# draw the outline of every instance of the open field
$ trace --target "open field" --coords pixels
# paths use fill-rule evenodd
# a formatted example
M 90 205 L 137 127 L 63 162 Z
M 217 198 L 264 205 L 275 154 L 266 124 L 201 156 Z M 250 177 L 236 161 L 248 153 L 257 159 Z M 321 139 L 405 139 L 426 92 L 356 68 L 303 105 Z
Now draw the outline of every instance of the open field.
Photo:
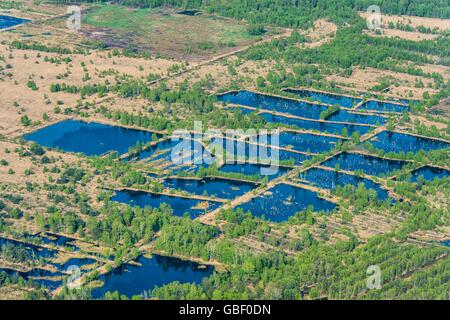
M 441 19 L 424 17 L 410 16 L 406 16 L 390 15 L 382 13 L 382 28 L 387 28 L 389 25 L 389 23 L 405 25 L 411 26 L 413 28 L 423 27 L 433 29 L 438 29 L 439 31 L 443 31 L 450 30 L 450 21 L 447 19 Z M 365 18 L 369 17 L 371 15 L 365 12 L 360 13 L 360 15 Z
M 431 79 L 418 76 L 408 75 L 408 74 L 370 68 L 360 69 L 353 69 L 352 75 L 349 77 L 344 77 L 336 75 L 332 75 L 328 77 L 328 80 L 341 84 L 345 87 L 354 88 L 358 90 L 369 91 L 385 79 L 392 82 L 392 85 L 390 85 L 388 94 L 399 97 L 417 99 L 422 99 L 424 91 L 425 92 L 433 93 L 437 91 L 432 87 L 434 82 Z M 442 73 L 447 80 L 449 76 L 450 67 L 441 67 L 439 68 L 445 72 Z M 421 81 L 425 86 L 418 89 L 415 85 L 417 81 Z
M 103 6 L 90 10 L 82 19 L 82 33 L 89 38 L 101 41 L 112 47 L 126 48 L 140 52 L 147 52 L 171 57 L 179 59 L 196 61 L 238 49 L 260 39 L 260 36 L 250 36 L 246 29 L 246 24 L 228 19 L 202 13 L 196 16 L 178 14 L 175 10 L 165 9 L 133 9 L 116 6 Z

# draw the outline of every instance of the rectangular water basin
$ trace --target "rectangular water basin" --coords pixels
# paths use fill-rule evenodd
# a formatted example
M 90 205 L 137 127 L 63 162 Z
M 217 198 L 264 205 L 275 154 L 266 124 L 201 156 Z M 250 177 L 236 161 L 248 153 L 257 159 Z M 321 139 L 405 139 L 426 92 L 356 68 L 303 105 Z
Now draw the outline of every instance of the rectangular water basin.
M 363 110 L 368 110 L 384 112 L 396 112 L 400 113 L 409 111 L 409 107 L 404 105 L 388 102 L 384 102 L 373 100 L 369 100 L 357 108 Z
M 383 174 L 387 174 L 390 172 L 401 169 L 406 163 L 405 161 L 385 159 L 372 156 L 350 153 L 342 153 L 324 162 L 322 165 L 328 167 L 335 168 L 338 163 L 341 169 L 347 171 L 351 171 L 360 170 L 366 174 L 375 176 Z
M 32 20 L 18 18 L 10 16 L 2 15 L 0 15 L 0 29 L 4 29 L 9 28 L 31 21 Z
M 205 213 L 213 210 L 219 207 L 221 203 L 188 198 L 149 193 L 149 192 L 132 191 L 128 190 L 124 190 L 122 191 L 116 191 L 116 195 L 111 198 L 111 200 L 122 203 L 128 204 L 132 206 L 138 206 L 142 208 L 149 207 L 158 208 L 163 204 L 169 205 L 172 209 L 175 216 L 183 216 L 187 213 L 191 218 L 195 218 Z
M 383 150 L 387 153 L 391 152 L 398 153 L 402 152 L 406 154 L 409 152 L 416 153 L 421 150 L 426 151 L 441 149 L 445 149 L 450 147 L 450 143 L 444 141 L 415 136 L 411 135 L 388 131 L 383 131 L 370 140 L 372 144 L 373 144 L 375 148 Z
M 348 96 L 330 93 L 325 93 L 312 90 L 300 89 L 286 89 L 283 91 L 294 94 L 302 98 L 310 98 L 319 103 L 334 105 L 336 104 L 343 107 L 350 108 L 362 101 L 361 99 Z
M 267 122 L 276 123 L 292 126 L 296 126 L 301 129 L 310 130 L 314 130 L 338 135 L 342 135 L 346 132 L 346 136 L 351 136 L 353 132 L 357 132 L 361 135 L 363 135 L 369 131 L 371 127 L 362 125 L 354 125 L 334 123 L 327 122 L 321 121 L 311 121 L 294 118 L 285 117 L 268 113 L 261 113 L 260 116 L 264 118 Z
M 145 143 L 152 141 L 152 136 L 155 133 L 141 130 L 131 129 L 91 122 L 68 119 L 46 127 L 31 133 L 24 136 L 24 140 L 32 141 L 44 146 L 52 148 L 57 148 L 67 152 L 83 153 L 88 156 L 98 155 L 99 156 L 111 151 L 115 151 L 120 155 L 128 152 L 129 148 L 136 145 L 138 142 Z
M 103 281 L 104 285 L 91 291 L 93 298 L 98 299 L 103 298 L 106 292 L 112 292 L 117 291 L 121 294 L 130 298 L 135 295 L 140 295 L 153 289 L 157 286 L 161 286 L 176 281 L 183 283 L 201 283 L 202 279 L 211 275 L 215 269 L 211 266 L 201 265 L 197 263 L 176 258 L 157 255 L 152 255 L 150 258 L 141 256 L 137 261 L 140 265 L 129 264 L 123 265 L 98 278 Z
M 202 196 L 214 196 L 221 199 L 233 199 L 242 195 L 256 188 L 257 184 L 226 179 L 215 178 L 195 179 L 194 180 L 184 179 L 169 178 L 163 181 L 164 186 L 176 190 L 180 189 L 190 193 Z
M 311 184 L 320 188 L 330 189 L 334 189 L 338 186 L 344 186 L 350 184 L 354 186 L 358 186 L 361 182 L 365 185 L 366 189 L 372 189 L 376 191 L 379 199 L 383 201 L 388 198 L 388 190 L 382 189 L 380 185 L 376 183 L 371 180 L 356 176 L 334 171 L 326 170 L 318 168 L 311 168 L 305 172 L 300 175 L 299 178 L 311 182 Z
M 269 190 L 267 194 L 259 196 L 239 206 L 241 208 L 246 212 L 249 211 L 255 216 L 259 217 L 263 217 L 269 221 L 278 222 L 286 221 L 291 216 L 292 216 L 298 212 L 306 209 L 311 205 L 315 211 L 320 211 L 331 212 L 336 206 L 335 204 L 321 198 L 314 192 L 305 189 L 299 188 L 286 184 L 280 184 Z

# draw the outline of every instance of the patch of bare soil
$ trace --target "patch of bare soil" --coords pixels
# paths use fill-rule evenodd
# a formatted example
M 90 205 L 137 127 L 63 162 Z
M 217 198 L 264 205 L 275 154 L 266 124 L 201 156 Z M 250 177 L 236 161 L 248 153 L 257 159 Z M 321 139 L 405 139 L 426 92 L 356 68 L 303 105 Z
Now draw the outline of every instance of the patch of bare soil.
M 429 113 L 435 115 L 439 115 L 443 116 L 450 117 L 450 99 L 448 98 L 443 100 L 439 103 L 439 104 L 429 109 L 428 110 Z
M 318 47 L 330 41 L 334 38 L 338 28 L 337 28 L 336 24 L 333 23 L 324 19 L 318 19 L 314 24 L 314 26 L 306 31 L 304 34 L 311 42 L 302 45 L 309 48 Z
M 411 120 L 413 123 L 418 120 L 421 124 L 426 126 L 429 127 L 435 126 L 438 130 L 445 130 L 447 127 L 447 125 L 441 122 L 432 121 L 422 116 L 411 115 Z
M 387 28 L 390 22 L 395 24 L 399 23 L 403 25 L 408 25 L 414 28 L 423 27 L 432 29 L 436 28 L 442 31 L 450 30 L 450 19 L 427 18 L 425 17 L 408 16 L 388 15 L 382 14 L 382 28 Z M 366 12 L 361 12 L 360 14 L 363 18 L 367 18 L 371 16 L 371 14 Z
M 411 99 L 423 99 L 423 93 L 426 92 L 432 94 L 437 91 L 431 87 L 434 83 L 434 81 L 428 78 L 390 71 L 371 68 L 367 68 L 363 69 L 359 68 L 354 68 L 351 76 L 347 78 L 343 76 L 333 74 L 327 77 L 327 81 L 334 81 L 342 87 L 351 88 L 362 91 L 370 91 L 375 86 L 381 83 L 385 79 L 390 79 L 397 84 L 395 85 L 390 85 L 388 94 L 392 96 L 401 97 Z M 421 81 L 423 83 L 423 87 L 416 87 L 415 85 L 417 81 Z
M 415 41 L 430 40 L 435 39 L 439 36 L 438 35 L 422 33 L 418 32 L 412 32 L 394 29 L 386 29 L 382 28 L 381 34 L 379 34 L 372 32 L 367 32 L 370 36 L 379 37 L 399 38 L 402 39 Z
M 48 172 L 43 174 L 44 165 L 35 161 L 32 161 L 32 157 L 29 156 L 25 157 L 21 157 L 16 150 L 21 148 L 21 144 L 12 143 L 5 141 L 0 141 L 0 161 L 3 161 L 0 165 L 0 182 L 5 183 L 20 185 L 18 184 L 24 185 L 28 182 L 43 183 L 47 182 L 49 176 L 53 176 L 53 178 L 57 178 L 57 176 Z M 65 163 L 66 164 L 75 164 L 79 161 L 75 155 L 56 153 L 58 152 L 49 151 L 47 153 L 47 157 L 58 160 L 59 164 Z M 26 170 L 31 170 L 30 174 L 26 174 Z
M 81 55 L 77 54 L 65 55 L 28 50 L 12 50 L 6 45 L 0 45 L 0 54 L 4 59 L 0 64 L 4 68 L 3 75 L 0 73 L 0 100 L 2 104 L 2 116 L 0 120 L 0 134 L 6 135 L 10 137 L 23 133 L 24 127 L 21 122 L 21 117 L 26 116 L 34 122 L 46 122 L 43 118 L 45 113 L 51 121 L 64 118 L 64 109 L 73 109 L 79 104 L 80 94 L 76 94 L 61 92 L 51 92 L 51 84 L 65 84 L 79 88 L 91 84 L 103 84 L 106 80 L 114 84 L 116 75 L 126 75 L 139 79 L 145 80 L 150 73 L 161 77 L 167 75 L 170 69 L 176 62 L 170 60 L 155 58 L 151 59 L 137 58 L 131 58 L 120 56 L 112 56 L 110 51 L 104 51 L 92 52 L 88 55 Z M 117 104 L 112 107 L 131 111 L 135 107 L 141 108 L 147 104 L 143 101 L 116 98 Z M 102 100 L 97 94 L 86 98 L 82 103 Z M 29 87 L 32 82 L 37 86 L 35 90 Z M 55 109 L 60 109 L 60 113 L 56 114 Z M 68 62 L 63 61 L 70 58 Z
M 19 300 L 23 299 L 24 294 L 26 294 L 27 290 L 20 288 L 15 285 L 10 285 L 8 286 L 4 286 L 0 287 L 0 300 Z

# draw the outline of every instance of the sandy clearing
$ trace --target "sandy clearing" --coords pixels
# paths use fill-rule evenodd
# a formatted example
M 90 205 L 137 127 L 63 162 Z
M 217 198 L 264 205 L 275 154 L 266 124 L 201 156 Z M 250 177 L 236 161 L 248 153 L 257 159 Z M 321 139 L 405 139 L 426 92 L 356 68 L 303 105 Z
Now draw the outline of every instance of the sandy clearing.
M 409 16 L 387 15 L 382 14 L 382 27 L 385 27 L 391 22 L 395 24 L 398 22 L 404 25 L 409 25 L 414 28 L 422 26 L 428 28 L 437 28 L 441 30 L 450 30 L 450 19 L 427 18 L 425 17 Z M 360 15 L 364 18 L 370 17 L 371 14 L 366 12 L 361 12 Z
M 11 136 L 22 133 L 23 129 L 20 119 L 23 115 L 27 115 L 33 122 L 43 120 L 44 112 L 53 120 L 59 119 L 63 116 L 54 113 L 54 109 L 58 106 L 62 113 L 66 107 L 74 109 L 79 103 L 80 94 L 74 94 L 61 92 L 51 93 L 50 86 L 55 83 L 72 85 L 80 87 L 90 84 L 103 84 L 107 81 L 114 84 L 116 75 L 125 75 L 135 78 L 145 80 L 149 73 L 165 76 L 176 62 L 164 59 L 151 59 L 120 57 L 111 57 L 110 51 L 94 52 L 88 55 L 62 55 L 54 53 L 39 52 L 32 50 L 11 50 L 5 45 L 0 45 L 0 56 L 4 57 L 5 62 L 0 62 L 0 66 L 5 67 L 4 75 L 0 75 L 0 96 L 2 115 L 0 119 L 0 134 Z M 148 102 L 141 99 L 123 99 L 116 96 L 115 103 L 111 108 L 129 110 L 147 110 Z M 59 64 L 45 60 L 50 59 L 60 60 L 69 57 L 72 61 L 67 64 L 61 60 Z M 36 83 L 38 90 L 34 91 L 27 86 L 29 81 Z M 102 99 L 95 95 L 87 98 L 80 103 Z M 90 79 L 85 79 L 88 74 Z
M 416 32 L 411 32 L 394 29 L 384 29 L 383 27 L 381 34 L 377 34 L 373 32 L 366 32 L 368 35 L 376 37 L 400 38 L 402 39 L 415 41 L 430 40 L 435 39 L 439 36 L 438 35 L 428 34 Z
M 335 23 L 333 23 L 324 19 L 319 19 L 315 21 L 315 22 L 313 27 L 303 33 L 311 42 L 302 45 L 302 46 L 310 48 L 318 47 L 332 40 L 334 37 L 338 29 Z
M 6 165 L 0 165 L 0 180 L 2 183 L 23 185 L 27 182 L 45 183 L 49 176 L 57 177 L 50 173 L 43 173 L 42 171 L 44 167 L 42 164 L 33 162 L 31 156 L 23 157 L 18 156 L 20 155 L 14 149 L 21 148 L 20 144 L 4 141 L 0 141 L 0 160 L 5 160 L 9 163 Z M 78 156 L 67 154 L 62 155 L 61 153 L 51 151 L 46 152 L 47 157 L 57 159 L 58 165 L 63 163 L 70 164 L 74 164 L 79 161 Z M 35 173 L 28 176 L 23 173 L 28 169 L 30 169 Z M 14 174 L 7 173 L 11 168 L 14 172 Z M 9 152 L 5 151 L 9 149 Z
M 393 96 L 406 98 L 419 99 L 423 99 L 423 92 L 429 92 L 431 95 L 437 91 L 428 86 L 433 85 L 434 81 L 430 79 L 391 71 L 368 68 L 363 69 L 354 67 L 352 75 L 348 78 L 337 75 L 331 75 L 326 78 L 329 81 L 334 81 L 342 86 L 364 91 L 369 91 L 374 86 L 380 83 L 383 78 L 389 77 L 399 83 L 399 86 L 391 86 L 389 94 Z M 424 85 L 424 88 L 415 88 L 416 79 L 422 81 Z M 413 96 L 409 96 L 411 92 Z

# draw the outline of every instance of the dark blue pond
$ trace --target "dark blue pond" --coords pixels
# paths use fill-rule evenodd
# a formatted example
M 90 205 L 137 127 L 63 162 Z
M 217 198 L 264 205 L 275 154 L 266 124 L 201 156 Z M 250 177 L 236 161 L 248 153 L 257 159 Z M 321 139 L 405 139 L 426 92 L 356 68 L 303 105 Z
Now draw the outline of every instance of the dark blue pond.
M 273 169 L 267 166 L 256 164 L 247 163 L 243 164 L 236 163 L 234 164 L 225 164 L 219 168 L 219 171 L 224 172 L 231 173 L 229 172 L 235 173 L 239 173 L 251 176 L 254 175 L 259 175 L 263 177 L 267 176 L 269 180 L 276 178 L 286 173 L 288 169 L 284 167 L 280 167 Z
M 79 249 L 77 246 L 72 243 L 73 241 L 74 243 L 75 239 L 51 233 L 47 233 L 46 235 L 42 235 L 38 236 L 45 244 L 53 244 L 53 245 L 72 249 L 74 251 L 78 251 Z
M 254 216 L 263 217 L 268 220 L 276 222 L 286 221 L 289 217 L 300 211 L 307 209 L 311 205 L 315 211 L 324 211 L 328 212 L 333 210 L 337 206 L 334 204 L 321 198 L 320 199 L 316 193 L 311 191 L 285 184 L 280 184 L 269 190 L 270 194 L 262 195 L 252 199 L 251 201 L 238 206 L 245 211 L 250 211 Z
M 286 89 L 285 92 L 291 93 L 297 95 L 302 98 L 310 98 L 317 102 L 322 103 L 333 105 L 337 104 L 338 105 L 343 107 L 350 108 L 362 101 L 361 99 L 348 96 L 329 93 L 324 93 L 311 90 L 298 89 Z
M 306 152 L 316 153 L 320 153 L 329 151 L 335 147 L 337 142 L 342 140 L 337 138 L 325 136 L 310 134 L 297 133 L 291 132 L 282 132 L 279 138 L 280 146 L 285 147 L 292 146 L 294 150 Z
M 196 208 L 196 206 L 206 201 L 164 195 L 154 194 L 145 192 L 129 191 L 117 191 L 115 196 L 112 197 L 111 200 L 131 205 L 133 206 L 159 208 L 164 203 L 170 205 L 173 210 L 173 214 L 177 216 L 183 216 L 187 213 L 192 219 L 202 214 L 215 209 L 219 207 L 221 204 L 217 202 L 208 202 L 208 209 Z
M 201 180 L 175 179 L 166 179 L 164 182 L 164 186 L 174 189 L 180 189 L 196 195 L 214 196 L 223 199 L 233 199 L 250 191 L 256 187 L 256 184 L 216 178 L 206 178 Z
M 376 183 L 371 180 L 351 175 L 346 174 L 341 172 L 332 171 L 316 168 L 312 168 L 300 175 L 301 179 L 309 181 L 313 185 L 321 188 L 330 189 L 334 189 L 338 186 L 344 186 L 349 184 L 357 186 L 361 183 L 365 184 L 366 189 L 372 189 L 376 191 L 379 199 L 383 201 L 388 198 L 388 191 L 381 188 L 379 184 Z
M 335 168 L 338 163 L 341 169 L 347 171 L 351 171 L 360 170 L 365 173 L 369 175 L 374 175 L 374 176 L 388 173 L 399 169 L 403 167 L 407 162 L 396 160 L 392 160 L 384 159 L 376 157 L 357 154 L 349 153 L 342 153 L 323 163 L 323 165 L 328 167 Z
M 112 292 L 116 291 L 130 298 L 135 295 L 140 295 L 153 289 L 157 286 L 162 286 L 170 283 L 176 281 L 183 283 L 200 283 L 204 277 L 208 277 L 213 273 L 214 268 L 210 266 L 204 266 L 193 262 L 181 260 L 176 258 L 154 255 L 150 258 L 145 257 L 141 257 L 137 260 L 143 266 L 137 266 L 129 264 L 119 267 L 104 275 L 100 276 L 100 280 L 104 281 L 104 285 L 92 291 L 92 296 L 97 299 L 102 298 L 107 291 Z
M 49 126 L 24 136 L 25 140 L 33 141 L 47 147 L 58 148 L 70 152 L 82 153 L 89 156 L 96 155 L 101 155 L 111 151 L 115 151 L 121 154 L 128 152 L 129 148 L 136 145 L 139 142 L 146 143 L 152 141 L 152 133 L 146 131 L 122 128 L 121 127 L 95 123 L 89 123 L 70 119 Z
M 369 131 L 371 127 L 346 124 L 333 123 L 318 121 L 311 121 L 280 116 L 269 113 L 261 113 L 260 116 L 264 118 L 268 122 L 277 123 L 292 126 L 296 126 L 301 129 L 310 130 L 315 130 L 339 135 L 343 134 L 344 130 L 347 130 L 347 135 L 351 136 L 354 131 L 358 132 L 361 136 Z
M 449 247 L 450 247 L 450 239 L 448 240 L 446 240 L 442 242 L 442 245 Z
M 321 112 L 325 111 L 328 107 L 322 105 L 318 105 L 310 103 L 283 98 L 269 96 L 247 91 L 239 91 L 218 96 L 219 101 L 268 110 L 289 114 L 309 119 L 320 119 Z M 380 116 L 369 115 L 354 113 L 344 110 L 342 110 L 326 119 L 330 121 L 378 125 L 386 123 L 387 119 Z
M 7 273 L 10 276 L 20 276 L 26 280 L 30 280 L 39 285 L 44 286 L 52 290 L 57 288 L 62 285 L 63 282 L 61 277 L 63 274 L 59 272 L 51 272 L 46 270 L 35 268 L 30 271 L 26 272 L 22 272 L 7 268 L 0 268 L 0 273 L 3 272 Z M 44 277 L 60 277 L 53 279 L 41 279 Z
M 219 101 L 268 110 L 291 114 L 306 118 L 315 119 L 319 119 L 321 112 L 328 108 L 325 106 L 321 106 L 305 102 L 259 94 L 254 92 L 246 91 L 240 91 L 217 96 Z
M 168 139 L 146 148 L 145 150 L 141 151 L 137 157 L 138 160 L 151 159 L 152 161 L 167 157 L 170 157 L 171 152 L 172 148 L 178 144 L 178 142 L 172 142 L 172 141 Z
M 272 140 L 269 135 L 263 142 L 259 137 L 254 137 L 255 141 L 251 143 L 247 143 L 241 140 L 225 139 L 213 140 L 211 147 L 212 152 L 217 154 L 217 152 L 225 151 L 226 158 L 227 162 L 233 162 L 236 160 L 249 160 L 249 162 L 254 162 L 267 163 L 267 161 L 271 161 L 271 163 L 275 163 L 277 161 L 283 161 L 294 160 L 294 163 L 298 165 L 310 157 L 303 154 L 275 148 L 271 146 Z
M 7 244 L 12 244 L 16 246 L 21 246 L 25 248 L 31 254 L 36 257 L 43 258 L 50 258 L 54 257 L 57 253 L 57 251 L 30 244 L 18 241 L 4 238 L 0 237 L 0 247 Z
M 76 240 L 75 239 L 47 232 L 48 233 L 43 233 L 30 235 L 28 234 L 24 234 L 24 240 L 30 240 L 30 242 L 39 244 L 40 245 L 44 244 L 48 245 L 52 245 L 62 247 L 69 248 L 75 251 L 79 250 L 80 249 L 71 243 Z
M 383 150 L 387 153 L 391 152 L 398 153 L 402 152 L 405 153 L 411 152 L 416 153 L 421 150 L 425 151 L 429 151 L 439 149 L 444 149 L 450 147 L 450 143 L 445 142 L 443 141 L 414 136 L 405 134 L 387 131 L 383 131 L 372 139 L 371 142 L 375 148 Z
M 366 110 L 370 110 L 388 112 L 400 112 L 398 113 L 410 111 L 408 106 L 387 102 L 383 102 L 371 100 L 369 100 L 360 106 L 358 109 Z
M 30 20 L 13 17 L 10 16 L 0 15 L 0 29 L 10 28 L 11 27 L 24 23 L 29 22 Z
M 413 182 L 417 182 L 418 180 L 422 180 L 431 181 L 437 178 L 437 179 L 441 179 L 450 176 L 450 171 L 440 168 L 425 166 L 411 172 L 411 181 Z
M 364 114 L 358 113 L 354 113 L 346 110 L 342 110 L 330 116 L 327 120 L 329 121 L 344 122 L 364 124 L 377 125 L 382 125 L 387 122 L 387 118 L 381 117 L 382 116 Z

